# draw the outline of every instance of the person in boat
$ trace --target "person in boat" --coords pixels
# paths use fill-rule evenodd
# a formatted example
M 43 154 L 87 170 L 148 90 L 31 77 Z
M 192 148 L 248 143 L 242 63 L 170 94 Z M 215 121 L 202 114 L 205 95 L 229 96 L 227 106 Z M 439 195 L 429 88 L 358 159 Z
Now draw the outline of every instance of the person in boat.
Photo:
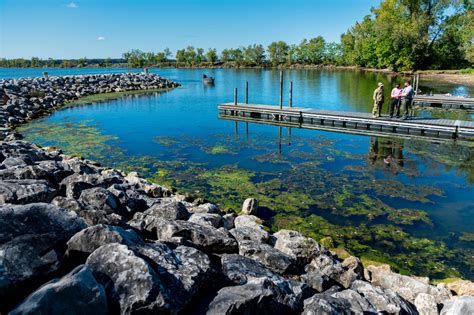
M 391 94 L 391 101 L 389 113 L 390 118 L 393 118 L 394 113 L 398 119 L 400 116 L 400 104 L 403 90 L 401 89 L 400 84 L 396 84 L 396 86 L 392 89 Z
M 408 118 L 409 114 L 409 110 L 411 107 L 413 99 L 414 93 L 413 87 L 411 85 L 410 81 L 406 81 L 404 85 L 405 86 L 403 90 L 402 89 L 401 107 L 401 111 L 403 115 L 403 119 L 405 120 Z
M 203 74 L 203 79 L 206 79 L 207 77 L 207 75 L 205 74 Z
M 373 108 L 372 113 L 373 118 L 376 118 L 381 117 L 381 112 L 384 101 L 384 87 L 383 83 L 379 82 L 378 87 L 374 90 L 373 97 L 374 104 Z

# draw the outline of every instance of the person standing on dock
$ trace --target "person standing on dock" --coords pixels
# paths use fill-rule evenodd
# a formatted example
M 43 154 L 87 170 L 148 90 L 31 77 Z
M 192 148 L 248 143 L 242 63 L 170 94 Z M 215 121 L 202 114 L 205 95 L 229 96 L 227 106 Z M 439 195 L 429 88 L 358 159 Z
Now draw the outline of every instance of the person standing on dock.
M 409 114 L 409 110 L 411 107 L 413 99 L 414 92 L 413 88 L 410 83 L 410 81 L 405 81 L 405 86 L 402 92 L 401 109 L 403 116 L 404 121 L 408 118 Z
M 383 83 L 380 82 L 375 90 L 373 94 L 374 105 L 372 113 L 373 118 L 377 118 L 381 116 L 381 112 L 384 101 L 384 87 Z
M 400 88 L 400 84 L 396 84 L 396 86 L 392 89 L 391 94 L 391 102 L 390 106 L 389 113 L 390 118 L 393 118 L 394 112 L 397 118 L 401 117 L 400 116 L 400 104 L 403 90 Z

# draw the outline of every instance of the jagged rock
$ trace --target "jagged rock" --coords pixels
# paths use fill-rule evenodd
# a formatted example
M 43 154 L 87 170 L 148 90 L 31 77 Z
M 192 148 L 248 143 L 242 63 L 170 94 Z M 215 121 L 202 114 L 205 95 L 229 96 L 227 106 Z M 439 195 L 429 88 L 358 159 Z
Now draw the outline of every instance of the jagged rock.
M 246 215 L 257 215 L 258 207 L 258 200 L 254 198 L 249 198 L 245 200 L 242 206 L 241 214 Z
M 421 293 L 416 296 L 416 297 L 414 301 L 414 304 L 416 308 L 420 315 L 438 315 L 438 311 L 437 304 L 434 297 L 431 295 L 425 293 Z
M 157 203 L 144 212 L 145 214 L 154 216 L 165 219 L 172 220 L 186 220 L 190 217 L 190 213 L 186 207 L 183 203 L 172 200 L 161 203 Z
M 351 311 L 351 304 L 345 299 L 338 299 L 328 295 L 316 294 L 309 299 L 304 300 L 304 309 L 302 314 L 307 315 L 323 315 L 342 314 L 347 315 L 356 313 Z
M 225 229 L 217 229 L 209 225 L 202 225 L 191 222 L 178 220 L 173 221 L 146 215 L 143 218 L 141 214 L 137 213 L 129 223 L 134 228 L 140 231 L 148 232 L 148 236 L 154 234 L 157 240 L 167 241 L 181 244 L 185 244 L 199 248 L 205 251 L 219 253 L 237 252 L 237 243 Z
M 263 226 L 258 222 L 262 221 L 257 217 L 253 215 L 238 215 L 234 220 L 234 224 L 235 228 L 248 227 L 256 229 L 263 229 Z
M 213 227 L 218 228 L 221 226 L 222 217 L 218 214 L 212 213 L 193 213 L 187 221 L 203 225 L 209 225 Z
M 116 176 L 105 177 L 99 174 L 83 174 L 75 173 L 63 179 L 60 184 L 60 189 L 65 192 L 65 196 L 70 199 L 76 199 L 80 196 L 82 191 L 90 188 L 99 187 L 106 188 L 114 184 L 120 184 L 121 180 Z
M 72 258 L 85 259 L 94 251 L 101 246 L 110 243 L 118 243 L 130 246 L 144 245 L 143 240 L 139 237 L 137 233 L 131 230 L 126 230 L 120 227 L 102 224 L 90 227 L 89 227 L 77 233 L 68 240 L 67 245 L 67 255 Z
M 446 301 L 443 303 L 444 305 L 440 313 L 440 315 L 455 315 L 474 314 L 474 297 L 472 296 L 461 296 L 449 301 Z
M 171 195 L 171 191 L 161 186 L 151 183 L 148 181 L 138 176 L 138 173 L 134 172 L 130 172 L 125 178 L 126 181 L 137 188 L 141 189 L 150 197 L 157 198 L 169 196 Z
M 287 255 L 267 244 L 264 244 L 252 241 L 239 241 L 239 254 L 243 256 L 251 258 L 261 263 L 270 269 L 278 273 L 282 274 L 294 272 L 295 268 L 293 265 L 293 259 Z
M 370 282 L 385 289 L 390 289 L 397 293 L 408 301 L 413 304 L 418 294 L 425 293 L 434 297 L 437 304 L 440 303 L 451 298 L 451 294 L 447 288 L 436 287 L 414 278 L 387 271 L 387 268 L 381 268 L 374 266 L 368 266 L 367 268 Z
M 12 302 L 25 295 L 24 290 L 40 281 L 47 280 L 49 276 L 58 270 L 63 262 L 62 258 L 67 240 L 76 233 L 86 227 L 85 222 L 73 211 L 62 209 L 50 204 L 36 203 L 25 205 L 8 205 L 0 206 L 0 225 L 2 229 L 0 237 L 0 300 Z
M 225 229 L 229 230 L 235 227 L 234 226 L 235 215 L 231 213 L 230 213 L 222 216 L 222 224 Z
M 466 280 L 459 280 L 451 282 L 450 282 L 446 284 L 446 287 L 457 295 L 461 296 L 464 295 L 469 295 L 474 296 L 474 282 L 473 282 Z
M 236 240 L 240 242 L 243 241 L 253 241 L 259 243 L 268 243 L 270 239 L 270 234 L 266 231 L 260 228 L 254 228 L 246 226 L 242 227 L 238 227 L 234 228 L 229 231 Z
M 281 230 L 273 235 L 276 239 L 274 247 L 279 250 L 286 254 L 295 259 L 298 265 L 303 266 L 309 263 L 313 257 L 320 254 L 322 250 L 321 246 L 314 240 L 310 238 L 305 237 L 301 234 L 297 232 L 288 230 Z
M 404 299 L 395 293 L 391 290 L 385 290 L 379 287 L 377 287 L 367 282 L 359 280 L 355 280 L 351 285 L 351 289 L 357 292 L 368 300 L 374 307 L 378 312 L 383 312 L 391 314 L 401 314 L 416 315 L 417 313 L 416 309 Z
M 301 277 L 301 281 L 302 281 L 315 290 L 320 293 L 328 289 L 334 285 L 335 284 L 333 280 L 331 280 L 328 276 L 324 274 L 319 270 L 315 268 L 307 267 L 309 268 L 305 268 L 305 272 Z
M 14 315 L 21 314 L 37 314 L 41 315 L 58 314 L 107 314 L 107 301 L 104 288 L 96 281 L 88 267 L 82 265 L 77 267 L 68 274 L 61 278 L 50 281 L 31 294 L 19 305 L 12 311 L 8 314 Z
M 186 205 L 188 209 L 191 213 L 211 213 L 220 214 L 220 210 L 219 209 L 216 205 L 211 203 L 206 203 L 195 206 L 197 205 L 190 203 L 186 203 Z
M 102 246 L 92 253 L 87 260 L 86 264 L 91 268 L 96 279 L 106 288 L 107 296 L 112 302 L 112 311 L 123 313 L 144 312 L 177 312 L 187 304 L 205 283 L 210 271 L 210 261 L 205 254 L 193 248 L 178 247 L 174 252 L 166 244 L 158 243 L 145 246 L 130 248 L 125 245 L 115 243 Z
M 81 192 L 78 201 L 85 206 L 85 207 L 103 211 L 108 214 L 113 213 L 120 212 L 121 205 L 119 200 L 109 191 L 104 188 L 100 187 L 96 187 L 94 188 L 86 189 Z
M 57 190 L 48 182 L 44 180 L 26 179 L 22 179 L 18 180 L 6 180 L 0 181 L 0 204 L 10 203 L 15 204 L 22 204 L 40 202 L 50 202 L 57 193 Z
M 226 315 L 237 314 L 293 314 L 297 311 L 285 302 L 286 292 L 270 281 L 266 279 L 254 279 L 242 285 L 231 287 L 226 287 L 220 290 L 215 298 L 210 304 L 206 314 L 213 315 L 228 314 Z

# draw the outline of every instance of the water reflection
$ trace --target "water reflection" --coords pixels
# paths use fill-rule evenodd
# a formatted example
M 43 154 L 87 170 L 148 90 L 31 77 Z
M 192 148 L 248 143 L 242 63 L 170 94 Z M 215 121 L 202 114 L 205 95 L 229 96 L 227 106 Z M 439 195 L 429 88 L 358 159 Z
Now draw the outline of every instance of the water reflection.
M 399 173 L 401 168 L 403 168 L 404 164 L 403 149 L 403 141 L 388 138 L 378 137 L 370 137 L 370 142 L 368 156 L 369 164 L 373 166 L 382 164 L 386 169 L 388 169 L 395 175 Z

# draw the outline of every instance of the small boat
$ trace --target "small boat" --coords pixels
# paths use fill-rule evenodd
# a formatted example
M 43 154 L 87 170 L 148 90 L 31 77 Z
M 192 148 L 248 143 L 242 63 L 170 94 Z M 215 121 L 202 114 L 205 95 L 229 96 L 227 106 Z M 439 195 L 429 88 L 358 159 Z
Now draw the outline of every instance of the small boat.
M 209 77 L 205 74 L 203 74 L 203 78 L 202 79 L 204 84 L 209 85 L 214 85 L 214 83 L 215 79 L 213 77 Z

